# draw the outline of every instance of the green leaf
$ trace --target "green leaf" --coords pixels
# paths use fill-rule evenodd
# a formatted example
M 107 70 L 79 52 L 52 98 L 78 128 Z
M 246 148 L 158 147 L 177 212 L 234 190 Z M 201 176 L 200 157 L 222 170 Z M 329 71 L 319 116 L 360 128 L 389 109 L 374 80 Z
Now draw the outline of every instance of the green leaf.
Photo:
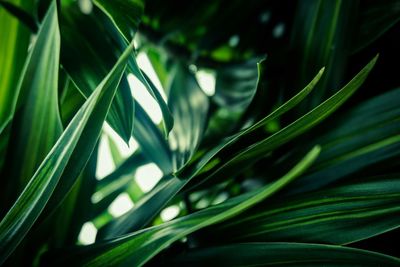
M 0 38 L 0 116 L 0 125 L 4 123 L 12 114 L 18 94 L 15 89 L 15 85 L 18 84 L 19 77 L 25 62 L 30 41 L 30 31 L 19 21 L 10 14 L 4 8 L 0 8 L 0 23 L 1 27 Z M 14 0 L 9 2 L 20 7 L 20 5 L 28 9 L 32 7 L 34 1 L 24 0 Z
M 173 115 L 175 123 L 169 139 L 171 148 L 173 146 L 174 166 L 174 170 L 179 170 L 190 160 L 198 146 L 202 138 L 205 128 L 209 105 L 209 101 L 207 96 L 200 88 L 193 74 L 189 72 L 189 69 L 181 63 L 177 63 L 172 71 L 170 84 L 168 104 Z
M 314 79 L 302 90 L 291 99 L 282 105 L 262 120 L 250 127 L 229 138 L 205 154 L 200 160 L 196 160 L 190 165 L 185 166 L 177 175 L 177 177 L 171 176 L 162 177 L 162 182 L 156 186 L 153 190 L 137 203 L 133 209 L 123 216 L 116 219 L 103 229 L 100 229 L 98 237 L 101 238 L 114 237 L 140 229 L 150 222 L 169 202 L 187 184 L 213 160 L 219 152 L 236 142 L 242 137 L 260 128 L 268 122 L 277 118 L 293 108 L 303 99 L 308 95 L 323 73 L 323 68 Z
M 400 154 L 400 138 L 398 134 L 400 130 L 399 117 L 400 119 L 400 108 L 398 104 L 398 100 L 400 95 L 400 89 L 395 89 L 384 94 L 373 98 L 360 104 L 352 109 L 338 115 L 325 123 L 329 126 L 329 131 L 321 135 L 312 142 L 320 144 L 323 148 L 323 152 L 308 173 L 296 182 L 288 189 L 290 193 L 295 193 L 315 190 L 346 177 L 371 165 L 376 167 L 380 163 L 395 161 Z M 321 180 L 320 177 L 326 177 Z
M 272 135 L 262 140 L 255 143 L 236 154 L 230 160 L 225 160 L 207 173 L 203 174 L 203 176 L 198 178 L 199 183 L 204 183 L 206 180 L 218 177 L 218 179 L 236 174 L 240 171 L 243 171 L 243 166 L 248 166 L 278 147 L 286 143 L 319 123 L 336 110 L 360 87 L 373 67 L 377 59 L 377 56 L 372 60 L 346 85 L 342 89 L 325 101 L 312 110 L 295 121 Z
M 132 57 L 128 64 L 128 68 L 131 73 L 136 76 L 136 77 L 145 87 L 152 97 L 156 100 L 160 107 L 163 116 L 163 120 L 164 130 L 165 137 L 167 137 L 172 128 L 174 123 L 172 114 L 164 100 L 162 96 L 151 80 L 139 67 L 134 57 Z
M 253 59 L 241 64 L 235 64 L 220 68 L 216 70 L 216 77 L 215 94 L 212 98 L 218 105 L 226 107 L 233 111 L 239 110 L 244 111 L 252 100 L 256 92 L 259 77 L 259 64 L 262 64 L 263 60 Z
M 100 228 L 96 237 L 99 240 L 109 239 L 121 236 L 128 233 L 136 231 L 148 225 L 151 221 L 168 203 L 183 186 L 186 182 L 170 175 L 162 178 L 159 184 L 136 203 L 134 208 L 125 214 L 105 225 L 104 227 Z
M 311 74 L 322 66 L 327 67 L 327 72 L 325 76 L 321 81 L 314 92 L 310 96 L 300 107 L 304 111 L 316 106 L 329 96 L 338 91 L 342 84 L 341 83 L 344 77 L 345 64 L 347 59 L 347 53 L 342 52 L 348 50 L 350 44 L 349 40 L 353 32 L 353 26 L 357 17 L 353 15 L 356 11 L 358 1 L 329 1 L 317 0 L 315 1 L 302 1 L 297 5 L 296 14 L 293 24 L 291 39 L 291 45 L 294 58 L 290 58 L 296 67 L 290 71 L 294 73 L 294 77 L 288 82 L 298 86 L 306 83 L 310 78 Z
M 348 244 L 380 234 L 396 228 L 400 227 L 400 209 L 399 205 L 400 187 L 399 174 L 367 178 L 363 177 L 360 181 L 313 193 L 302 194 L 289 198 L 285 198 L 285 201 L 277 200 L 267 206 L 260 206 L 246 214 L 243 218 L 228 222 L 212 230 L 209 234 L 217 240 L 223 240 L 229 243 L 229 240 L 240 241 L 285 241 L 308 242 L 335 244 Z
M 74 117 L 59 139 L 33 176 L 30 181 L 13 206 L 0 223 L 0 261 L 3 262 L 10 254 L 24 237 L 45 207 L 47 202 L 50 200 L 50 207 L 58 205 L 72 186 L 88 160 L 97 142 L 101 129 L 102 125 L 107 114 L 129 57 L 133 50 L 133 43 L 126 50 L 114 67 L 93 93 Z M 55 4 L 53 2 L 52 15 L 56 16 Z
M 151 161 L 158 165 L 158 166 L 163 172 L 167 174 L 173 172 L 172 155 L 170 149 L 166 140 L 161 132 L 157 126 L 153 122 L 149 116 L 141 106 L 139 103 L 136 103 L 135 108 L 135 128 L 133 132 L 133 137 L 137 140 L 144 155 Z
M 18 96 L 10 134 L 12 137 L 9 142 L 3 174 L 9 177 L 7 186 L 3 192 L 4 197 L 3 201 L 9 208 L 26 185 L 42 161 L 48 153 L 62 132 L 62 127 L 59 115 L 58 102 L 58 81 L 60 46 L 60 39 L 57 16 L 55 6 L 52 6 L 39 31 L 37 40 L 28 56 L 18 84 L 16 89 Z
M 93 91 L 106 75 L 118 59 L 118 57 L 126 47 L 125 42 L 118 31 L 101 11 L 94 9 L 90 16 L 82 14 L 75 3 L 67 5 L 63 5 L 61 11 L 61 24 L 60 22 L 62 44 L 61 63 L 77 87 L 85 98 L 88 98 Z M 128 143 L 131 135 L 133 126 L 134 106 L 133 100 L 128 82 L 124 75 L 110 111 L 107 120 L 117 133 Z M 103 37 L 108 35 L 108 39 Z
M 89 258 L 88 262 L 83 261 L 83 266 L 97 266 L 106 264 L 109 266 L 121 265 L 122 266 L 141 266 L 162 250 L 174 242 L 193 232 L 213 224 L 218 223 L 238 215 L 244 211 L 277 192 L 287 184 L 300 175 L 309 167 L 318 155 L 320 151 L 320 147 L 315 147 L 295 166 L 286 174 L 276 181 L 257 190 L 231 199 L 223 203 L 154 227 L 139 231 L 107 243 L 105 248 L 100 245 L 99 249 L 101 254 L 90 259 L 92 253 L 95 253 L 97 247 L 93 247 L 93 251 L 83 256 Z
M 59 99 L 60 105 L 60 111 L 63 124 L 66 126 L 84 103 L 86 99 L 79 91 L 67 73 L 63 71 L 64 78 L 65 78 L 64 82 L 61 86 L 61 91 Z
M 144 10 L 144 4 L 142 0 L 116 0 L 112 1 L 100 0 L 95 0 L 94 3 L 111 19 L 128 43 L 133 37 L 132 31 L 136 30 L 139 26 L 140 20 Z
M 234 244 L 223 246 L 210 247 L 201 249 L 194 249 L 179 255 L 171 258 L 166 258 L 164 262 L 160 262 L 160 266 L 327 266 L 394 266 L 399 266 L 400 260 L 394 257 L 370 251 L 338 246 L 314 244 L 292 243 L 274 243 L 250 243 Z

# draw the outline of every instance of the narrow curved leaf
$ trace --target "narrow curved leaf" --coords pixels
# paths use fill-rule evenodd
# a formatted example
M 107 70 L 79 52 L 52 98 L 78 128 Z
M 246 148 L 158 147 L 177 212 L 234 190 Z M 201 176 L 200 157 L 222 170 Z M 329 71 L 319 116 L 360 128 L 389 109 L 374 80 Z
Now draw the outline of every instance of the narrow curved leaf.
M 226 177 L 235 173 L 237 173 L 238 169 L 242 169 L 243 164 L 250 164 L 274 149 L 286 143 L 314 126 L 323 120 L 341 106 L 363 83 L 377 60 L 377 56 L 372 60 L 347 84 L 339 91 L 335 94 L 312 110 L 284 128 L 270 136 L 244 149 L 234 156 L 229 160 L 225 160 L 220 165 L 204 174 L 204 177 L 198 178 L 202 184 L 208 180 L 208 179 Z
M 301 194 L 275 203 L 271 203 L 267 206 L 260 206 L 248 213 L 244 218 L 229 222 L 214 229 L 210 233 L 216 240 L 235 241 L 283 241 L 324 243 L 341 245 L 351 243 L 377 235 L 396 228 L 400 226 L 400 184 L 399 175 L 389 175 L 366 179 L 361 179 L 368 181 L 355 182 L 310 194 Z

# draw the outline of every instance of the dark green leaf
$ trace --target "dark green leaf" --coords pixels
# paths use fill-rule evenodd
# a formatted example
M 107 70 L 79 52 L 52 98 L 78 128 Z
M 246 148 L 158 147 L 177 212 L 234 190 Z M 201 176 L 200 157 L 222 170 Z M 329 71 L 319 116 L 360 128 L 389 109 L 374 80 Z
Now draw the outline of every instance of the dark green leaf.
M 172 70 L 168 104 L 175 120 L 174 127 L 170 135 L 169 141 L 174 153 L 174 170 L 179 170 L 191 159 L 201 140 L 205 129 L 206 120 L 209 104 L 208 98 L 199 86 L 193 74 L 188 71 L 190 70 L 181 63 L 177 63 Z
M 371 237 L 396 228 L 400 226 L 400 210 L 399 206 L 400 186 L 399 174 L 390 176 L 381 176 L 371 179 L 361 179 L 366 181 L 357 182 L 314 193 L 303 194 L 290 198 L 286 198 L 284 202 L 279 200 L 267 206 L 260 206 L 250 212 L 243 218 L 226 223 L 217 228 L 211 230 L 211 236 L 217 240 L 223 240 L 227 242 L 231 240 L 240 241 L 285 241 L 308 242 L 335 244 L 347 244 Z
M 329 266 L 333 267 L 340 266 L 400 266 L 400 260 L 390 256 L 369 251 L 338 246 L 314 244 L 290 243 L 242 243 L 216 247 L 211 247 L 203 249 L 196 249 L 172 258 L 160 263 L 160 266 L 305 266 Z
M 81 13 L 75 3 L 62 6 L 61 13 L 61 24 L 60 22 L 62 46 L 61 63 L 77 87 L 87 99 L 93 91 L 106 75 L 115 63 L 125 47 L 125 42 L 117 30 L 99 10 L 94 9 L 91 15 L 85 15 Z M 125 75 L 122 79 L 107 120 L 127 144 L 132 133 L 134 108 L 130 89 Z
M 100 0 L 95 0 L 94 3 L 101 9 L 106 13 L 113 22 L 124 37 L 128 43 L 133 37 L 134 32 L 133 31 L 137 29 L 139 25 L 141 16 L 142 16 L 144 8 L 144 4 L 142 0 L 116 0 L 112 1 Z
M 397 0 L 383 0 L 379 1 L 362 1 L 360 4 L 360 21 L 358 27 L 355 31 L 356 35 L 353 42 L 352 47 L 352 52 L 354 53 L 362 49 L 370 44 L 380 37 L 389 29 L 394 25 L 399 22 L 400 18 L 400 2 Z

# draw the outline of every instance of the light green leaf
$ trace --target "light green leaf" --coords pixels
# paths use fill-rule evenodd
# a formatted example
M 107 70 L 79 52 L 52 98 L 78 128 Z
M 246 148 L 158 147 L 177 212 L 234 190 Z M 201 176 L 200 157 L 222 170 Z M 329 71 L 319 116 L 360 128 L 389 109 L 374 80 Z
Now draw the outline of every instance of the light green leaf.
M 0 116 L 0 125 L 4 123 L 12 114 L 18 94 L 15 89 L 16 84 L 18 84 L 19 77 L 25 62 L 30 41 L 30 31 L 16 18 L 11 15 L 4 8 L 0 7 L 0 23 L 1 27 L 0 38 Z M 15 5 L 21 5 L 28 9 L 33 6 L 33 1 L 27 0 L 14 0 L 9 2 Z
M 26 185 L 42 161 L 55 143 L 62 131 L 62 127 L 58 107 L 58 81 L 60 46 L 60 38 L 56 10 L 53 5 L 40 28 L 37 39 L 33 47 L 28 56 L 18 84 L 16 88 L 18 96 L 10 134 L 12 137 L 9 141 L 4 170 L 3 173 L 9 177 L 7 186 L 4 192 L 4 202 L 9 208 Z

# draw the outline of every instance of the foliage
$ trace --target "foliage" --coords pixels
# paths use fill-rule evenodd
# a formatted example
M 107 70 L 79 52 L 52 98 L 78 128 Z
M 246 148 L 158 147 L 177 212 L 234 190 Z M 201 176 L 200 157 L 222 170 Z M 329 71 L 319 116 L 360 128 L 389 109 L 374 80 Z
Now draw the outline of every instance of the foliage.
M 400 266 L 400 254 L 388 245 L 398 237 L 400 222 L 400 174 L 397 162 L 400 158 L 400 90 L 395 68 L 399 30 L 400 6 L 397 0 L 373 1 L 247 1 L 231 0 L 182 2 L 178 1 L 144 0 L 109 1 L 103 0 L 0 0 L 0 200 L 0 266 L 204 266 L 208 265 L 247 266 L 259 265 L 310 266 Z M 139 169 L 155 163 L 162 172 L 162 177 L 148 193 L 139 183 Z M 109 207 L 124 192 L 133 201 L 134 207 L 120 216 L 112 215 Z M 142 86 L 161 113 L 161 121 L 157 121 L 148 114 L 145 104 L 136 96 Z M 105 177 L 96 177 L 96 172 L 104 163 L 104 144 L 110 150 L 110 161 L 117 167 Z M 94 244 L 85 244 L 78 238 L 89 221 L 98 229 Z M 118 139 L 132 146 L 132 139 L 138 143 L 138 149 L 129 155 L 122 154 Z M 162 215 L 171 206 L 180 209 L 174 218 L 165 219 Z M 155 78 L 139 59 L 146 55 L 156 74 Z M 215 78 L 215 85 L 204 84 L 204 72 Z

